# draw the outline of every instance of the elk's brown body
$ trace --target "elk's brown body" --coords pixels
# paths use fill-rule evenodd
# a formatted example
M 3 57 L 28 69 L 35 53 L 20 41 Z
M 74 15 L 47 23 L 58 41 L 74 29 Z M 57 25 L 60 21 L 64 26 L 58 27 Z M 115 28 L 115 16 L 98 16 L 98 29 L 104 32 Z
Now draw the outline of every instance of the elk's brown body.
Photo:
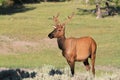
M 86 67 L 87 70 L 90 70 L 90 66 L 88 60 L 88 58 L 91 58 L 92 70 L 93 75 L 95 75 L 95 67 L 94 69 L 95 61 L 96 49 L 97 47 L 96 42 L 90 37 L 73 38 L 66 38 L 65 35 L 65 25 L 67 21 L 71 19 L 73 15 L 71 17 L 67 17 L 69 18 L 65 23 L 61 24 L 59 24 L 59 22 L 57 18 L 58 18 L 58 16 L 53 18 L 56 24 L 54 27 L 54 30 L 47 36 L 52 39 L 53 38 L 57 38 L 58 46 L 62 51 L 63 56 L 65 57 L 67 61 L 70 66 L 72 75 L 74 75 L 75 60 L 76 61 L 82 61 Z

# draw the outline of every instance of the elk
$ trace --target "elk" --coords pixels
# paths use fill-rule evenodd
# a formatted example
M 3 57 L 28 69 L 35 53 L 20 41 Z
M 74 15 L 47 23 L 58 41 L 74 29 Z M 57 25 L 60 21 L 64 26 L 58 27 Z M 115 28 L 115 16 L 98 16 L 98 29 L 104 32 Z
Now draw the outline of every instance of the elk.
M 53 16 L 53 19 L 55 23 L 54 28 L 54 29 L 50 34 L 49 32 L 48 36 L 50 39 L 57 38 L 57 41 L 59 49 L 62 50 L 62 54 L 66 59 L 70 67 L 72 76 L 74 76 L 74 71 L 75 63 L 76 61 L 80 61 L 83 62 L 84 66 L 85 65 L 87 71 L 90 71 L 90 66 L 88 60 L 89 57 L 91 59 L 92 71 L 92 72 L 95 77 L 95 61 L 96 53 L 97 45 L 94 39 L 88 36 L 89 37 L 73 38 L 74 37 L 66 38 L 65 35 L 65 27 L 66 23 L 67 23 L 71 20 L 74 15 L 74 13 L 70 16 L 68 16 L 68 18 L 64 23 L 60 23 L 60 21 L 58 19 L 59 13 L 57 16 Z

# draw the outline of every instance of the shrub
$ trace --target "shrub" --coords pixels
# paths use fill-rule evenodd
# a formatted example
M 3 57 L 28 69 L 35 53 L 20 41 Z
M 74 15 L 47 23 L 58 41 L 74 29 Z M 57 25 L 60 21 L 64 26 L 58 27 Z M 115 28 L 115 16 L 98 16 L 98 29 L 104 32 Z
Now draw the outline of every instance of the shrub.
M 1 0 L 2 2 L 2 7 L 4 8 L 8 8 L 12 7 L 17 4 L 18 5 L 23 5 L 25 3 L 40 3 L 40 0 Z
M 0 3 L 4 2 L 2 1 L 4 0 L 0 0 Z
M 4 0 L 2 3 L 2 7 L 5 8 L 12 7 L 14 5 L 14 1 L 10 0 Z

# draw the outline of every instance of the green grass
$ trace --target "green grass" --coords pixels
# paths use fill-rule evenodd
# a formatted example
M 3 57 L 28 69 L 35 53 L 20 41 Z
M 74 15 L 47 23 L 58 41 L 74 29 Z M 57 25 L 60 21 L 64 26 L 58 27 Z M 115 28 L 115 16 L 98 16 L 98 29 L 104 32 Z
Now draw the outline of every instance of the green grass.
M 60 60 L 62 57 L 58 55 L 55 57 L 51 59 L 51 56 L 52 58 L 54 54 L 55 56 L 55 52 L 54 51 L 50 51 L 54 53 L 48 53 L 49 49 L 48 51 L 45 51 L 41 53 L 35 53 L 27 54 L 29 53 L 25 54 L 25 53 L 20 54 L 16 54 L 12 55 L 10 54 L 6 56 L 7 55 L 0 55 L 1 59 L 0 57 L 0 66 L 3 67 L 19 68 L 38 68 L 44 65 L 48 65 L 46 64 L 52 65 L 56 65 L 56 67 L 64 67 L 62 65 L 66 63 L 64 61 L 60 61 Z
M 50 3 L 32 4 L 24 5 L 29 8 L 35 7 L 35 9 L 31 10 L 25 12 L 15 13 L 11 15 L 0 15 L 0 35 L 8 36 L 8 37 L 23 41 L 30 41 L 39 42 L 39 40 L 47 38 L 48 32 L 49 34 L 52 30 L 52 25 L 53 27 L 54 23 L 52 20 L 52 16 L 57 14 L 59 11 L 60 15 L 60 18 L 61 22 L 65 22 L 64 21 L 67 17 L 69 15 L 73 12 L 75 12 L 75 16 L 73 18 L 66 26 L 66 36 L 69 37 L 73 36 L 75 37 L 88 36 L 92 36 L 96 41 L 98 45 L 96 63 L 96 65 L 98 65 L 120 67 L 120 53 L 119 55 L 120 49 L 120 42 L 119 44 L 120 38 L 120 33 L 119 35 L 120 29 L 120 16 L 117 15 L 113 17 L 107 17 L 103 19 L 96 19 L 96 17 L 91 14 L 87 15 L 78 15 L 81 13 L 76 9 L 78 8 L 91 9 L 95 7 L 93 6 L 86 6 L 79 3 L 76 3 L 66 2 L 64 3 Z M 23 52 L 12 52 L 5 54 L 0 54 L 0 67 L 10 67 L 14 68 L 19 67 L 31 68 L 43 66 L 45 64 L 49 65 L 53 65 L 60 68 L 65 66 L 66 65 L 67 65 L 66 61 L 62 56 L 61 52 L 58 48 L 57 45 L 50 47 L 53 42 L 53 46 L 55 42 L 54 41 L 50 44 L 45 43 L 45 41 L 44 41 L 40 43 L 40 47 L 38 48 L 44 47 L 44 49 L 27 53 Z M 76 66 L 77 68 L 81 68 L 78 63 Z M 48 41 L 51 42 L 51 40 Z

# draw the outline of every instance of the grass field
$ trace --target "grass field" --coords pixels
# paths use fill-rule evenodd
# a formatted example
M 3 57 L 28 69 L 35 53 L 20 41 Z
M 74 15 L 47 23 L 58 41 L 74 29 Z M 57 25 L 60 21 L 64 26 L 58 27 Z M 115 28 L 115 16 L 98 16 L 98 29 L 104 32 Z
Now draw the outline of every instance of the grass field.
M 29 4 L 25 5 L 25 10 L 21 12 L 17 13 L 14 13 L 10 15 L 4 14 L 0 15 L 0 67 L 17 68 L 37 68 L 41 67 L 45 64 L 46 65 L 52 65 L 56 67 L 57 68 L 63 68 L 68 65 L 62 55 L 60 50 L 58 48 L 56 43 L 56 39 L 51 40 L 47 37 L 48 33 L 52 31 L 54 23 L 52 20 L 52 16 L 57 15 L 55 14 L 60 13 L 60 18 L 61 22 L 65 22 L 64 21 L 67 17 L 69 15 L 73 12 L 75 12 L 75 16 L 73 18 L 66 26 L 66 37 L 70 37 L 72 36 L 76 37 L 87 36 L 92 36 L 96 41 L 98 45 L 96 62 L 96 66 L 101 67 L 105 66 L 106 68 L 113 67 L 119 69 L 120 69 L 120 40 L 120 33 L 119 35 L 120 29 L 120 16 L 118 15 L 117 15 L 113 17 L 108 17 L 101 19 L 96 19 L 96 18 L 93 14 L 89 14 L 85 15 L 82 11 L 79 10 L 83 9 L 87 9 L 87 10 L 96 8 L 94 7 L 96 6 L 87 6 L 79 3 L 73 2 L 66 2 L 62 3 L 47 3 L 33 4 Z M 85 71 L 82 63 L 77 63 L 76 66 L 76 71 Z M 98 75 L 101 71 L 100 70 L 96 70 Z M 102 72 L 104 73 L 105 71 L 104 69 Z

